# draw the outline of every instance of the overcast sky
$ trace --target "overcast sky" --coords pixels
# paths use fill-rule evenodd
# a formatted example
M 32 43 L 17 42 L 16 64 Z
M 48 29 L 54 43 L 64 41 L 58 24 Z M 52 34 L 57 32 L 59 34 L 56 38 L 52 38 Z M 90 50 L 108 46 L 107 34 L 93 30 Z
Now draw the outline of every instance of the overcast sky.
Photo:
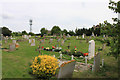
M 62 30 L 64 29 L 71 30 L 75 30 L 77 26 L 77 28 L 89 28 L 102 22 L 105 20 L 107 20 L 112 23 L 112 19 L 110 18 L 117 17 L 118 17 L 118 15 L 108 8 L 109 2 L 109 0 L 2 0 L 0 4 L 0 20 L 2 20 L 0 27 L 1 26 L 5 26 L 7 27 L 14 32 L 26 30 L 28 33 L 30 30 L 29 23 L 29 19 L 33 19 L 32 32 L 36 33 L 40 33 L 40 29 L 44 27 L 48 29 L 49 31 L 54 25 L 59 26 Z M 119 0 L 115 0 L 113 1 L 117 1 Z

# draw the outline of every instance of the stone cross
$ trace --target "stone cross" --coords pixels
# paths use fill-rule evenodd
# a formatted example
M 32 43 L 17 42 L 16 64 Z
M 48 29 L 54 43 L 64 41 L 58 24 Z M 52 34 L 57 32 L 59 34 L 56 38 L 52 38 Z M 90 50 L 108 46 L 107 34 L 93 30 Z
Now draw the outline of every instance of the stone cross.
M 96 41 L 93 40 L 89 41 L 89 46 L 88 53 L 89 51 L 88 55 L 89 60 L 90 59 L 94 57 L 95 53 L 95 42 Z

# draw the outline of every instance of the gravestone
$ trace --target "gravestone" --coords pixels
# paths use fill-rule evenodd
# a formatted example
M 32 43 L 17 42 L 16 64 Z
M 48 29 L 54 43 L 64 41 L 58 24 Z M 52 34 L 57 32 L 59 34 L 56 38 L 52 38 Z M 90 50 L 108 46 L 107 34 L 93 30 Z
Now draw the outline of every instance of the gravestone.
M 85 55 L 85 63 L 87 66 L 87 57 Z
M 32 39 L 31 42 L 31 46 L 35 46 L 35 39 Z
M 50 39 L 49 43 L 52 43 L 53 39 Z
M 61 39 L 63 37 L 61 33 L 60 35 Z
M 68 33 L 67 36 L 68 38 L 71 37 Z
M 23 35 L 23 39 L 24 37 L 26 40 L 27 36 L 28 35 Z
M 76 36 L 76 39 L 78 39 L 78 36 Z
M 60 41 L 60 37 L 57 41 L 58 43 Z
M 88 43 L 89 39 L 87 37 L 86 39 L 86 43 Z
M 93 40 L 89 41 L 89 46 L 88 53 L 89 51 L 88 55 L 88 59 L 90 59 L 94 57 L 95 51 L 95 42 L 96 41 Z
M 100 53 L 97 53 L 94 57 L 94 67 L 93 71 L 95 72 L 99 71 L 100 67 Z
M 74 58 L 73 54 L 71 57 L 71 60 L 75 59 Z
M 104 65 L 104 59 L 102 59 L 102 68 Z
M 71 61 L 65 62 L 66 64 L 63 63 L 60 67 L 59 73 L 58 74 L 58 78 L 72 78 L 72 76 L 75 66 L 76 61 L 74 60 L 73 60 L 70 62 Z
M 62 59 L 62 54 L 60 54 L 60 59 Z
M 94 33 L 92 31 L 92 37 L 94 37 Z
M 29 36 L 26 36 L 26 39 L 29 39 Z
M 103 38 L 105 38 L 105 35 L 103 35 Z
M 84 39 L 84 35 L 85 36 L 83 32 L 82 38 Z
M 16 44 L 16 40 L 13 40 L 13 43 Z
M 105 42 L 102 47 L 102 50 L 104 50 L 106 46 Z
M 61 43 L 62 46 L 64 44 L 64 40 L 62 40 Z
M 9 45 L 9 51 L 14 51 L 15 49 L 15 44 L 13 43 Z
M 31 39 L 29 39 L 29 43 L 31 43 Z
M 29 39 L 31 36 L 32 35 L 29 35 Z

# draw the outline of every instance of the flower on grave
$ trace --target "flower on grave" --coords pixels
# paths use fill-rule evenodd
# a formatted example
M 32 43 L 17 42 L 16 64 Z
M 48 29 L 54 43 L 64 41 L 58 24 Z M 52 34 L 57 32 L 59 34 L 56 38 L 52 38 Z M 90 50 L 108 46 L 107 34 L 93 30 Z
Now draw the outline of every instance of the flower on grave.
M 69 48 L 67 51 L 68 52 L 70 52 Z
M 88 56 L 88 53 L 85 53 L 82 55 L 87 56 Z
M 36 57 L 35 57 L 31 65 L 30 64 L 31 72 L 34 76 L 35 76 L 39 78 L 45 78 L 43 79 L 48 78 L 49 78 L 55 75 L 56 73 L 57 68 L 58 70 L 59 64 L 58 60 L 54 57 L 46 55 L 40 55 Z
M 19 48 L 19 44 L 17 43 L 15 44 L 16 48 Z
M 54 48 L 56 47 L 52 46 L 53 49 L 56 49 Z
M 48 49 L 49 49 L 49 47 L 45 48 Z

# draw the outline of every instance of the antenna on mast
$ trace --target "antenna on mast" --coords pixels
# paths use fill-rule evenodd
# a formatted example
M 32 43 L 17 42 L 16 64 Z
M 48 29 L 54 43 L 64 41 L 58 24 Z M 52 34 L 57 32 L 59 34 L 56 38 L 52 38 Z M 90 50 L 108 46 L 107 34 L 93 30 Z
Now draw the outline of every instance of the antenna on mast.
M 29 20 L 30 24 L 30 32 L 32 32 L 32 19 Z

